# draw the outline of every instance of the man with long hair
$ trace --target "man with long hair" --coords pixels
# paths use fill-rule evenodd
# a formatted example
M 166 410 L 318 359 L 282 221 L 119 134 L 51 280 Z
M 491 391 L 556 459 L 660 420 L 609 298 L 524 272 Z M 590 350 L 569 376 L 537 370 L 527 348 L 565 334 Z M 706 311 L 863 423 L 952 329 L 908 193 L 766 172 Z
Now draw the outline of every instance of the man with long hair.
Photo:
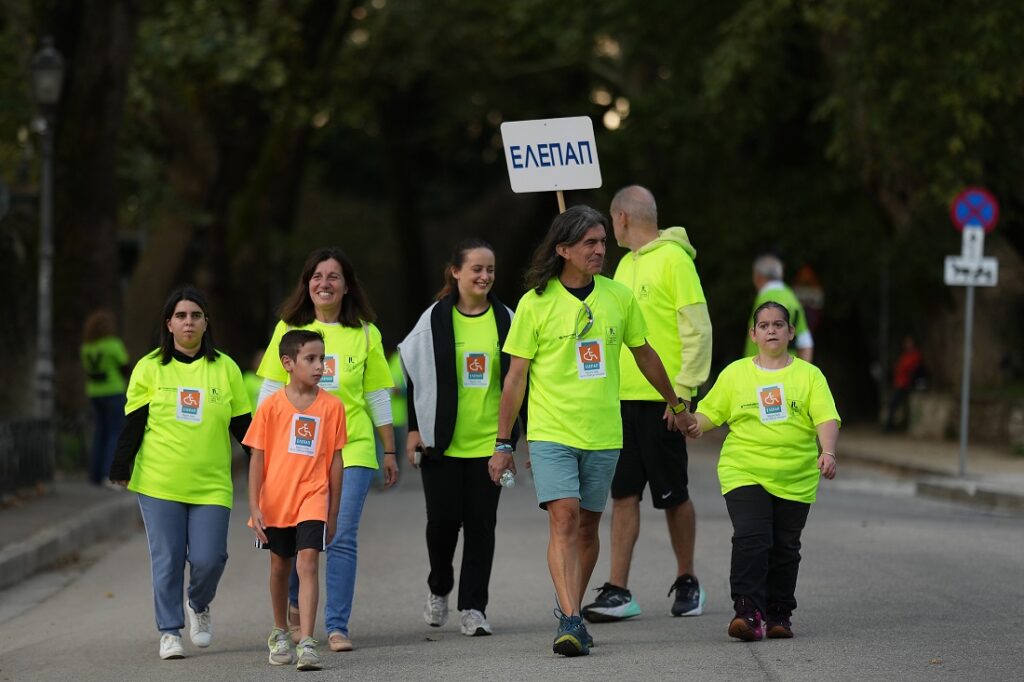
M 547 558 L 557 597 L 559 624 L 552 651 L 565 656 L 586 655 L 593 642 L 580 616 L 580 603 L 599 555 L 598 529 L 622 443 L 622 426 L 619 407 L 619 351 L 624 343 L 631 351 L 642 373 L 666 400 L 666 426 L 684 431 L 696 425 L 692 416 L 677 404 L 676 394 L 659 357 L 646 341 L 647 328 L 637 302 L 629 288 L 599 274 L 604 266 L 608 220 L 599 212 L 587 206 L 574 206 L 555 218 L 525 277 L 529 290 L 520 301 L 503 350 L 511 356 L 502 394 L 496 447 L 488 469 L 496 485 L 505 469 L 515 470 L 511 429 L 522 402 L 529 377 L 528 440 L 538 502 L 548 513 L 550 534 Z

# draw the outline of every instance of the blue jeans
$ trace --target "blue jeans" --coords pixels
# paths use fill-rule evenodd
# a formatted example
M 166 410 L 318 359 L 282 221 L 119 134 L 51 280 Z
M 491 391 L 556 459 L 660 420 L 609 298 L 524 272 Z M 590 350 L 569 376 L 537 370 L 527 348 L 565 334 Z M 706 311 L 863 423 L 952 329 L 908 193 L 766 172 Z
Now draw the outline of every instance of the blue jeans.
M 92 483 L 98 485 L 104 482 L 108 477 L 117 441 L 123 424 L 126 399 L 124 394 L 90 398 L 94 414 L 94 423 L 93 444 L 89 462 L 89 478 Z
M 227 560 L 227 537 L 230 509 L 219 505 L 195 505 L 166 500 L 138 494 L 139 505 L 145 525 L 150 553 L 157 629 L 162 633 L 179 634 L 185 623 L 183 605 L 184 569 L 186 560 L 190 566 L 188 592 L 190 605 L 197 611 L 204 611 L 212 601 Z
M 326 575 L 325 626 L 328 633 L 339 631 L 348 637 L 349 631 L 348 625 L 352 610 L 357 564 L 357 539 L 360 519 L 368 491 L 373 481 L 375 470 L 365 467 L 353 466 L 345 468 L 339 512 L 334 536 L 327 548 Z M 298 578 L 294 565 L 289 583 L 290 601 L 292 605 L 298 605 Z

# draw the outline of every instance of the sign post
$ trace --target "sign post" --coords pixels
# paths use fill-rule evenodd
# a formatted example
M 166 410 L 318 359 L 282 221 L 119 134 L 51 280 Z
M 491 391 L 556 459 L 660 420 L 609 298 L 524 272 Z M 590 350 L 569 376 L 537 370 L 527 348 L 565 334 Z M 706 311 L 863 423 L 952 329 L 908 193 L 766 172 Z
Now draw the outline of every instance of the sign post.
M 501 131 L 511 188 L 516 193 L 555 191 L 560 213 L 565 211 L 564 190 L 600 188 L 602 181 L 592 121 L 588 116 L 573 117 L 501 123 Z
M 961 394 L 959 476 L 966 476 L 969 411 L 975 292 L 975 286 L 996 286 L 998 279 L 998 259 L 983 257 L 985 234 L 994 229 L 999 215 L 998 203 L 990 192 L 981 188 L 966 188 L 953 199 L 950 211 L 952 221 L 957 229 L 962 231 L 962 248 L 960 256 L 952 255 L 945 258 L 944 281 L 948 286 L 966 286 L 964 346 Z

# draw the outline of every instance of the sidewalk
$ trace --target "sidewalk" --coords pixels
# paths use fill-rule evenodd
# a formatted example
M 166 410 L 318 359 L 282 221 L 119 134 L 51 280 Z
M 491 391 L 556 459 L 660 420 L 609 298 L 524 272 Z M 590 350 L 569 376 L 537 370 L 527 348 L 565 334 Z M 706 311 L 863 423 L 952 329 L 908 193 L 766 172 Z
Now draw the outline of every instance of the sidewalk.
M 958 477 L 960 449 L 959 441 L 939 441 L 915 439 L 905 435 L 885 434 L 870 427 L 841 428 L 838 446 L 840 461 L 845 459 L 877 467 L 896 475 L 911 477 L 915 480 L 917 495 L 956 501 L 983 507 L 1024 510 L 1024 455 L 1014 455 L 1008 448 L 968 443 L 966 473 L 963 478 Z
M 58 562 L 74 558 L 80 550 L 99 541 L 123 537 L 139 529 L 141 522 L 135 494 L 92 485 L 83 479 L 62 477 L 59 473 L 57 480 L 44 488 L 10 501 L 0 508 L 0 591 Z
M 0 509 L 0 591 L 56 563 L 73 557 L 83 548 L 98 541 L 122 537 L 141 528 L 141 520 L 134 494 L 92 486 L 83 480 L 60 478 L 47 492 L 26 497 Z M 1006 449 L 970 444 L 966 478 L 958 478 L 959 446 L 957 442 L 916 440 L 902 435 L 884 434 L 870 427 L 854 427 L 841 429 L 838 447 L 839 462 L 851 462 L 876 468 L 887 474 L 913 479 L 917 495 L 954 501 L 994 509 L 1024 510 L 1024 456 L 1015 456 Z

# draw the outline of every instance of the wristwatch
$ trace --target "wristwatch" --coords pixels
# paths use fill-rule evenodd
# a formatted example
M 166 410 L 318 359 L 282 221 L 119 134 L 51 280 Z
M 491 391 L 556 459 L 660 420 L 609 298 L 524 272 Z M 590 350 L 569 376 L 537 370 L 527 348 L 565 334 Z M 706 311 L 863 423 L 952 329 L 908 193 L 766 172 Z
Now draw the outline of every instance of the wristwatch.
M 676 405 L 668 405 L 673 414 L 679 414 L 689 409 L 689 405 L 685 402 L 683 398 L 679 397 Z

